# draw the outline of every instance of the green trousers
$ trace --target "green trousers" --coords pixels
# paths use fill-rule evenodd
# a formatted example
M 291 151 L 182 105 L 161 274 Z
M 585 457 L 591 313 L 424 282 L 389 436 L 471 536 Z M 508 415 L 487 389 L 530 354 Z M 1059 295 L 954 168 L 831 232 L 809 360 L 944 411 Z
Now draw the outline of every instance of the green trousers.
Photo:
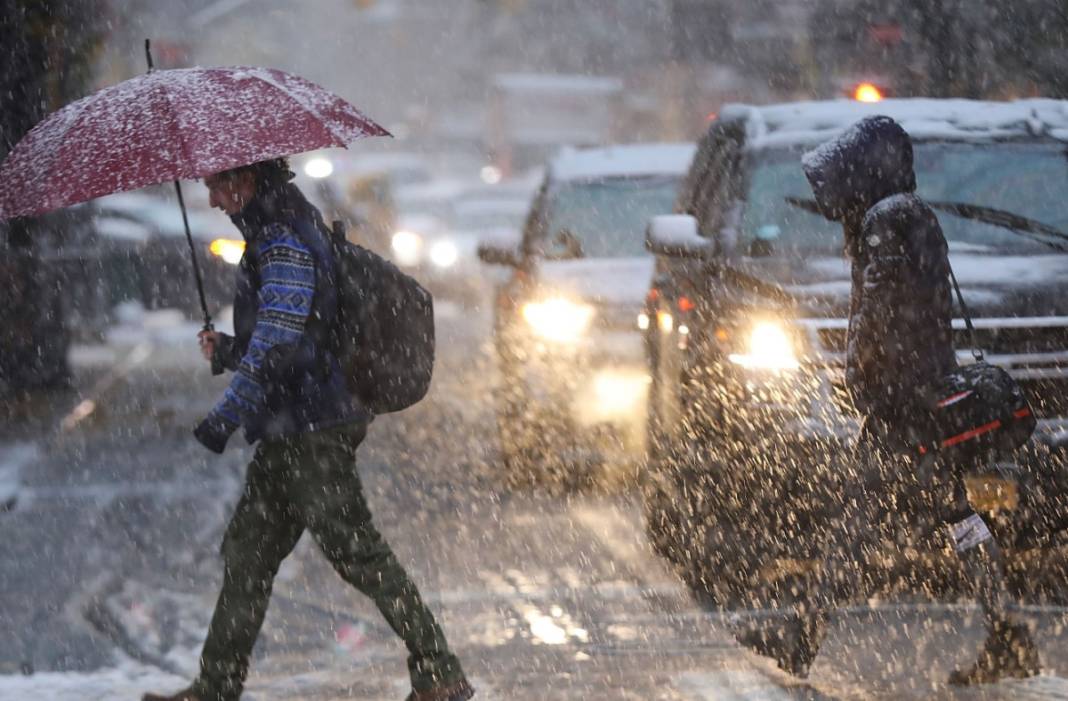
M 223 584 L 201 656 L 201 672 L 193 688 L 205 701 L 231 701 L 240 697 L 248 670 L 249 658 L 264 619 L 275 574 L 306 528 L 341 577 L 373 600 L 393 630 L 404 642 L 409 652 L 408 665 L 414 690 L 424 690 L 458 680 L 464 675 L 457 659 L 449 650 L 442 631 L 394 554 L 375 528 L 356 468 L 355 453 L 367 430 L 363 425 L 350 425 L 261 442 L 248 469 L 244 491 L 225 534 L 222 547 L 225 571 Z

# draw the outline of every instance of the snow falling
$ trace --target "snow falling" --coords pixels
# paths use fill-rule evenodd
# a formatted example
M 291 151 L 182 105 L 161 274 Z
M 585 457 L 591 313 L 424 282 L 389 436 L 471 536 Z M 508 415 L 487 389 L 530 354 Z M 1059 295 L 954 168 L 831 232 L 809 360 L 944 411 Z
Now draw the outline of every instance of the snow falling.
M 308 699 L 663 699 L 1063 699 L 1068 693 L 1068 13 L 1061 2 L 850 0 L 128 0 L 10 0 L 0 8 L 0 574 L 0 701 Z

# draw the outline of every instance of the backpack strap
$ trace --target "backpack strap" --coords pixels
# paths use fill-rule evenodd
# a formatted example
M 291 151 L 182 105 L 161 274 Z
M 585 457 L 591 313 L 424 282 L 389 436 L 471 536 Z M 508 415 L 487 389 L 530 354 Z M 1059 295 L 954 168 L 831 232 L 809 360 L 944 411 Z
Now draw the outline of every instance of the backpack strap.
M 960 288 L 947 255 L 947 266 L 949 269 L 949 273 L 961 310 L 969 335 L 972 354 L 977 362 L 983 362 L 984 358 L 984 354 L 977 341 L 975 330 Z

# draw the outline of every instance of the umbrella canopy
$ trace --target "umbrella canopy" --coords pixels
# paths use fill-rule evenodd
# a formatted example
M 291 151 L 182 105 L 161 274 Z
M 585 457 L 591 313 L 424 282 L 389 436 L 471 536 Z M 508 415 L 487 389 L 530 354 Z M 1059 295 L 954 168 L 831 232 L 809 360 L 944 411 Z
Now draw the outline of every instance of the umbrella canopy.
M 31 216 L 112 193 L 175 180 L 201 177 L 241 165 L 320 148 L 344 146 L 364 136 L 389 136 L 388 132 L 338 96 L 305 79 L 278 70 L 252 67 L 198 68 L 153 71 L 95 93 L 62 108 L 39 123 L 18 144 L 0 167 L 0 220 L 18 216 Z

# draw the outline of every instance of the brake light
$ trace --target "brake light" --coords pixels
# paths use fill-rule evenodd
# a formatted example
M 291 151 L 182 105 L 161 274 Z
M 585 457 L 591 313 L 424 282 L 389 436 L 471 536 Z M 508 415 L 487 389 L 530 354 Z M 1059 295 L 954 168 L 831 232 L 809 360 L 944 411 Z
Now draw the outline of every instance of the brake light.
M 647 294 L 647 301 L 652 302 L 658 300 L 660 296 L 660 291 L 656 288 L 651 288 Z
M 695 308 L 695 303 L 687 297 L 683 296 L 678 299 L 678 307 L 680 311 L 686 312 L 691 311 Z

